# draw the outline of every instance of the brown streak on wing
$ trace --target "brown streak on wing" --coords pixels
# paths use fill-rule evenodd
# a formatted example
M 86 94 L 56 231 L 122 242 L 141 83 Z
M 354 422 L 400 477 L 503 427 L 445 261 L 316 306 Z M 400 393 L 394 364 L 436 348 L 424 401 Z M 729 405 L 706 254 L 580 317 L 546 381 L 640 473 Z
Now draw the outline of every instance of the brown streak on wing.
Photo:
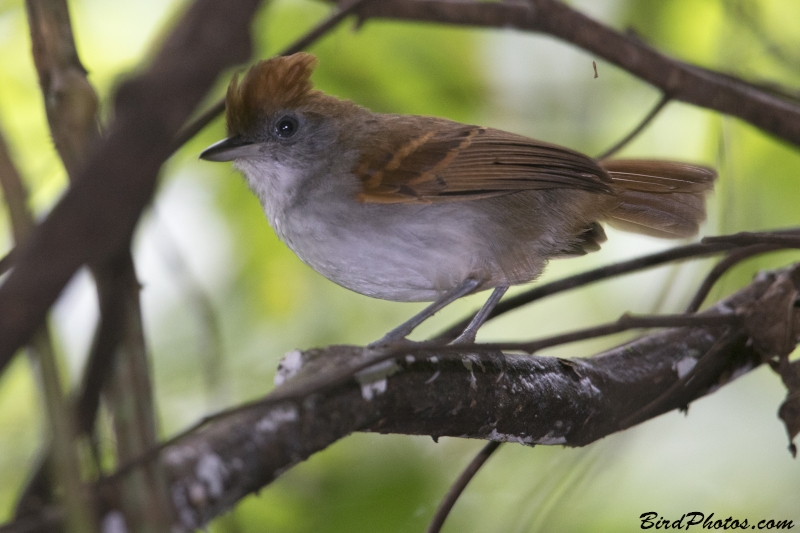
M 608 175 L 593 159 L 571 150 L 498 130 L 460 124 L 442 119 L 415 117 L 415 121 L 394 118 L 394 124 L 385 124 L 373 138 L 374 144 L 362 157 L 354 171 L 362 184 L 362 191 L 358 196 L 359 201 L 375 203 L 465 201 L 537 189 L 570 188 L 602 193 L 610 193 Z M 421 136 L 420 130 L 428 130 Z

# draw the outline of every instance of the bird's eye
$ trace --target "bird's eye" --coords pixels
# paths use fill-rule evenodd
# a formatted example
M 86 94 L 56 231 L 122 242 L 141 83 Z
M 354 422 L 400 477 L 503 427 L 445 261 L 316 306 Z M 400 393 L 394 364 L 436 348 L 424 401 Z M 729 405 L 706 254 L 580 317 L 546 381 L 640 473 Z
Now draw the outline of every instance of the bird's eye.
M 290 116 L 284 116 L 275 123 L 275 134 L 281 138 L 290 138 L 297 132 L 299 124 L 295 118 Z

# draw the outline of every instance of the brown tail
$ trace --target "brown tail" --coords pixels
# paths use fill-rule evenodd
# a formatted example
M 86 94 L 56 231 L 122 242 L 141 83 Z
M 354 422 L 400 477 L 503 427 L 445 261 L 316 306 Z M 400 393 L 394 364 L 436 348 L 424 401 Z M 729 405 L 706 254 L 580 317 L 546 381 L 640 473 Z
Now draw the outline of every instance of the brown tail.
M 678 238 L 691 236 L 697 233 L 700 224 L 705 218 L 705 194 L 712 189 L 717 175 L 715 171 L 706 167 L 686 163 L 654 160 L 612 160 L 599 162 L 612 179 L 612 187 L 620 200 L 619 205 L 611 212 L 607 221 L 610 225 L 628 231 L 664 238 Z

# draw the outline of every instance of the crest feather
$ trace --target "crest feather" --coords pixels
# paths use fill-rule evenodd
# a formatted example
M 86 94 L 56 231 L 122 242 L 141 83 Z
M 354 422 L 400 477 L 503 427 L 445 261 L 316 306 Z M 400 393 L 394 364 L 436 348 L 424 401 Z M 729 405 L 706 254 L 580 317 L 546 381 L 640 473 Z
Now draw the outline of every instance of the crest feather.
M 234 76 L 228 88 L 226 98 L 226 117 L 228 134 L 232 136 L 251 131 L 260 119 L 272 112 L 282 109 L 296 108 L 310 95 L 314 92 L 310 77 L 317 64 L 317 58 L 311 54 L 301 52 L 288 56 L 280 56 L 260 61 L 251 67 L 240 82 L 238 75 Z

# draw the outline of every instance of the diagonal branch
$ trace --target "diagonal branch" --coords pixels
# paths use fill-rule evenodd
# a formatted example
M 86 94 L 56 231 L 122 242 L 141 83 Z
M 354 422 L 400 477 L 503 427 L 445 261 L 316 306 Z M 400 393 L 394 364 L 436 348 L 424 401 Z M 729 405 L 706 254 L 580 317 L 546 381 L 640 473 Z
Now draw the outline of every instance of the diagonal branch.
M 365 5 L 357 11 L 363 20 L 380 18 L 499 28 L 510 28 L 547 34 L 577 46 L 623 69 L 662 91 L 666 97 L 738 117 L 771 134 L 800 146 L 800 105 L 790 102 L 747 82 L 725 74 L 686 63 L 663 54 L 636 38 L 612 29 L 555 0 L 512 0 L 504 2 L 478 2 L 471 0 L 386 0 Z
M 116 96 L 115 121 L 110 125 L 108 137 L 101 142 L 74 183 L 16 257 L 14 268 L 0 288 L 0 372 L 4 368 L 14 353 L 30 336 L 65 285 L 82 264 L 101 261 L 120 248 L 130 238 L 140 215 L 153 193 L 160 167 L 171 153 L 171 141 L 204 95 L 222 69 L 246 59 L 250 53 L 249 22 L 260 0 L 239 0 L 222 3 L 211 0 L 197 0 L 187 11 L 147 70 L 121 86 Z

